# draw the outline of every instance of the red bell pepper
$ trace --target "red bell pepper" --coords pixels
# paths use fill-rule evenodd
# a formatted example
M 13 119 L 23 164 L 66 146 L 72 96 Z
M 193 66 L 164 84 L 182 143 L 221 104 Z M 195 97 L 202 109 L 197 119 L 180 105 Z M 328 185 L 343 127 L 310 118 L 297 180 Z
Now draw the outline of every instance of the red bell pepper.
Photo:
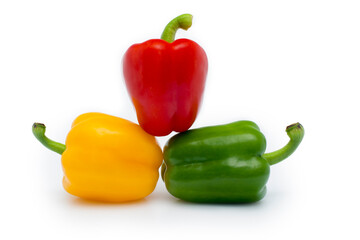
M 189 14 L 183 14 L 172 20 L 166 27 L 160 39 L 152 39 L 142 43 L 132 45 L 125 54 L 123 61 L 123 69 L 126 86 L 136 110 L 138 120 L 141 127 L 147 132 L 155 136 L 163 136 L 167 135 L 173 131 L 180 132 L 188 130 L 196 119 L 203 93 L 208 67 L 207 57 L 205 51 L 195 42 L 188 39 L 179 39 L 174 41 L 176 31 L 180 28 L 186 30 L 192 25 L 192 16 Z

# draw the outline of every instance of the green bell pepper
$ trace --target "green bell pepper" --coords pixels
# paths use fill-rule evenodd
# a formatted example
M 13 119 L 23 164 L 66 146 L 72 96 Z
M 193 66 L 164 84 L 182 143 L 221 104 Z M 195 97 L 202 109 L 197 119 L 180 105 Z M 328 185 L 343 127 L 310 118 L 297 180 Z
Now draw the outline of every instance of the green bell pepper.
M 263 198 L 266 192 L 266 184 L 269 177 L 270 170 L 270 166 L 283 160 L 292 154 L 301 142 L 304 135 L 304 129 L 300 123 L 293 124 L 285 128 L 290 140 L 286 146 L 274 152 L 264 154 L 266 147 L 266 140 L 256 124 L 250 121 L 239 121 L 229 124 L 195 129 L 180 133 L 172 137 L 166 144 L 164 150 L 164 161 L 161 174 L 167 189 L 174 196 L 185 201 L 211 203 L 230 203 L 253 202 L 257 201 Z

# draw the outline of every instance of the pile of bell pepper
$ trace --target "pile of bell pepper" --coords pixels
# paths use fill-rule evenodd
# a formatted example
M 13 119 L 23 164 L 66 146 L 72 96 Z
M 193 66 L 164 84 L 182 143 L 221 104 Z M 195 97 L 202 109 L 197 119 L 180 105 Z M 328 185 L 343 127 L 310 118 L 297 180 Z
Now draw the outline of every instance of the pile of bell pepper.
M 158 181 L 160 165 L 161 176 L 169 193 L 177 198 L 187 201 L 206 203 L 231 203 L 254 202 L 263 198 L 266 193 L 266 184 L 269 178 L 270 166 L 279 162 L 290 156 L 298 147 L 304 136 L 304 129 L 300 123 L 289 125 L 286 130 L 290 140 L 282 149 L 265 154 L 266 140 L 256 123 L 249 121 L 238 121 L 224 125 L 212 126 L 189 130 L 197 116 L 204 90 L 208 68 L 206 52 L 194 41 L 187 39 L 174 40 L 177 29 L 187 30 L 192 24 L 192 15 L 182 14 L 174 19 L 166 26 L 160 39 L 154 39 L 132 45 L 126 52 L 123 59 L 123 70 L 126 86 L 136 111 L 139 125 L 121 118 L 101 113 L 85 113 L 76 118 L 73 122 L 64 144 L 53 141 L 45 136 L 46 126 L 41 123 L 34 123 L 32 129 L 34 135 L 44 146 L 61 155 L 62 168 L 64 173 L 63 186 L 68 193 L 84 199 L 106 202 L 125 202 L 141 199 L 152 193 Z M 156 136 L 166 136 L 173 131 L 180 132 L 168 140 L 163 151 L 156 140 Z

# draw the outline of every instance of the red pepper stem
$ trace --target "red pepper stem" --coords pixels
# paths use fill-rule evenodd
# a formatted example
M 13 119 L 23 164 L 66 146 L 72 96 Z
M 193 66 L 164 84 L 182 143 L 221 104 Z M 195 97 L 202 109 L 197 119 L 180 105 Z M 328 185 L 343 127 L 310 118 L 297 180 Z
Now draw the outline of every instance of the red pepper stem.
M 183 14 L 175 18 L 167 24 L 160 38 L 170 43 L 174 41 L 176 32 L 180 28 L 186 30 L 191 27 L 192 23 L 192 15 L 190 14 Z
M 289 125 L 286 129 L 286 131 L 290 139 L 290 141 L 282 148 L 276 151 L 269 153 L 264 154 L 263 157 L 267 160 L 270 165 L 273 165 L 280 162 L 290 156 L 297 148 L 301 142 L 304 136 L 304 130 L 303 126 L 299 123 L 294 123 L 296 124 Z
M 60 155 L 65 151 L 66 147 L 64 144 L 56 142 L 51 140 L 45 136 L 46 127 L 44 124 L 40 123 L 34 123 L 32 127 L 32 131 L 34 135 L 44 146 L 53 151 L 60 154 Z

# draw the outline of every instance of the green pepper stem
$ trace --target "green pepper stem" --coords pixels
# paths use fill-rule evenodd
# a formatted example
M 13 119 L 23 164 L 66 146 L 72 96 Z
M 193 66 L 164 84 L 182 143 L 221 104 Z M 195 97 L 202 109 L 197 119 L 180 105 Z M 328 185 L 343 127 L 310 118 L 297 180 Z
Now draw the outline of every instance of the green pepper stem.
M 175 18 L 167 24 L 160 38 L 170 43 L 174 41 L 176 32 L 179 28 L 186 30 L 191 27 L 192 23 L 192 15 L 190 14 L 183 14 Z
M 45 136 L 46 127 L 44 124 L 40 123 L 34 123 L 32 127 L 32 131 L 34 135 L 44 146 L 53 151 L 60 154 L 60 155 L 65 151 L 66 147 L 64 144 L 56 142 L 52 140 L 51 140 Z
M 301 142 L 304 136 L 304 130 L 303 126 L 299 123 L 294 123 L 296 124 L 289 125 L 286 129 L 287 135 L 289 136 L 290 140 L 284 147 L 276 151 L 269 153 L 264 154 L 263 157 L 267 160 L 270 165 L 273 165 L 280 162 L 290 156 L 297 148 Z

